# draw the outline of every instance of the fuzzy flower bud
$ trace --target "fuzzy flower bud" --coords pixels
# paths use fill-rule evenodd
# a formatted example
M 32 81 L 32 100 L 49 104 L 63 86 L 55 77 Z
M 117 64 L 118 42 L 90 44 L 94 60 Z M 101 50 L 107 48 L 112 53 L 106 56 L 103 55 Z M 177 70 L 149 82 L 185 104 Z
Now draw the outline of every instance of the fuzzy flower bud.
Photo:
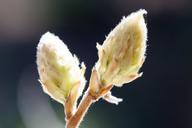
M 60 103 L 64 104 L 67 99 L 69 95 L 72 95 L 72 103 L 75 103 L 78 98 L 81 94 L 84 88 L 85 83 L 84 72 L 85 68 L 84 64 L 82 69 L 80 69 L 78 59 L 70 53 L 69 49 L 67 47 L 58 37 L 51 33 L 47 32 L 41 38 L 39 43 L 37 47 L 37 63 L 40 79 L 44 92 Z
M 139 75 L 138 73 L 144 61 L 145 57 L 146 46 L 147 34 L 147 30 L 143 15 L 147 13 L 145 10 L 140 10 L 138 11 L 133 13 L 128 16 L 123 18 L 119 24 L 111 31 L 101 47 L 98 43 L 97 46 L 98 50 L 99 58 L 98 62 L 96 64 L 96 68 L 98 76 L 100 82 L 103 86 L 107 85 L 112 85 L 121 86 L 121 85 L 132 81 L 137 78 L 141 76 L 141 72 Z

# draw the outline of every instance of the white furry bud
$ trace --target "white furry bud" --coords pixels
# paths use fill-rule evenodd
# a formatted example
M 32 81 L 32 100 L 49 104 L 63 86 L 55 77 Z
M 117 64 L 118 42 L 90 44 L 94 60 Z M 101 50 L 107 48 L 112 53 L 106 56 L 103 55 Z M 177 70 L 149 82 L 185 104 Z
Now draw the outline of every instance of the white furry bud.
M 83 90 L 85 85 L 85 81 L 84 74 L 80 68 L 78 59 L 70 53 L 69 49 L 67 47 L 58 37 L 51 33 L 47 32 L 41 38 L 39 43 L 37 47 L 37 63 L 40 80 L 41 83 L 44 91 L 45 92 L 54 99 L 59 102 L 63 104 L 64 104 L 71 92 L 73 92 L 72 100 L 73 100 L 74 104 L 78 98 L 81 94 Z M 85 66 L 83 64 L 83 70 L 85 70 Z
M 147 13 L 145 10 L 140 10 L 138 11 L 133 13 L 128 16 L 123 18 L 121 22 L 111 31 L 101 47 L 98 43 L 97 47 L 98 49 L 99 58 L 98 62 L 96 64 L 96 68 L 99 79 L 101 83 L 101 85 L 114 85 L 119 86 L 126 83 L 130 82 L 137 78 L 141 76 L 141 74 L 138 74 L 139 70 L 143 63 L 145 58 L 146 45 L 147 35 L 147 30 L 143 15 Z

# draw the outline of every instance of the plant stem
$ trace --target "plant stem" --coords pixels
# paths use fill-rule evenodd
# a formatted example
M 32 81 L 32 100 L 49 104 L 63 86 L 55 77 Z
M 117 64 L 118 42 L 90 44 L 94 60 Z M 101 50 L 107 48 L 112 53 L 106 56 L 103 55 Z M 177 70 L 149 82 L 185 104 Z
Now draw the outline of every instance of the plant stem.
M 72 116 L 72 110 L 70 109 L 67 108 L 71 108 L 67 106 L 69 105 L 65 104 L 64 109 L 65 117 L 66 123 Z
M 74 115 L 68 114 L 66 120 L 66 128 L 78 128 L 79 125 L 83 119 L 88 110 L 92 103 L 96 102 L 99 99 L 104 96 L 112 89 L 113 85 L 110 85 L 106 87 L 101 86 L 99 83 L 97 74 L 95 68 L 92 72 L 90 80 L 89 87 L 85 93 L 77 109 L 77 110 Z M 69 102 L 66 105 L 70 105 Z M 71 106 L 67 106 L 69 107 Z M 67 108 L 66 110 L 68 110 Z M 69 100 L 70 102 L 70 99 Z M 66 113 L 67 115 L 67 112 Z
M 83 98 L 78 108 L 76 113 L 70 118 L 66 124 L 66 128 L 78 128 L 78 127 L 80 123 L 84 117 L 86 113 L 91 105 L 91 104 L 95 102 L 95 99 L 89 94 L 91 93 L 86 93 Z

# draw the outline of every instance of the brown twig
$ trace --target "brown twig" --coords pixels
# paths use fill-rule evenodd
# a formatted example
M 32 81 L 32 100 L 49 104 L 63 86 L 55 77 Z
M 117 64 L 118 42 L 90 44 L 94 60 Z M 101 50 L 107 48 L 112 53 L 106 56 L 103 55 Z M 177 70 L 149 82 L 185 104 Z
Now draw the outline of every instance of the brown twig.
M 66 123 L 73 115 L 73 106 L 70 104 L 72 104 L 69 99 L 70 98 L 68 98 L 65 103 L 64 108 L 65 117 Z
M 77 110 L 77 111 L 74 116 L 71 117 L 71 119 L 69 119 L 66 125 L 66 128 L 77 128 L 85 115 L 87 112 L 87 111 L 91 105 L 95 100 L 94 97 L 91 96 L 90 93 L 86 93 L 83 98 L 82 101 L 79 106 Z
M 66 128 L 78 128 L 79 125 L 83 119 L 88 110 L 92 103 L 96 102 L 99 99 L 104 96 L 112 89 L 113 85 L 105 86 L 101 86 L 99 80 L 98 82 L 98 77 L 95 69 L 93 69 L 90 80 L 89 87 L 83 97 L 80 104 L 79 105 L 75 114 L 71 116 L 70 120 L 68 117 L 66 120 Z

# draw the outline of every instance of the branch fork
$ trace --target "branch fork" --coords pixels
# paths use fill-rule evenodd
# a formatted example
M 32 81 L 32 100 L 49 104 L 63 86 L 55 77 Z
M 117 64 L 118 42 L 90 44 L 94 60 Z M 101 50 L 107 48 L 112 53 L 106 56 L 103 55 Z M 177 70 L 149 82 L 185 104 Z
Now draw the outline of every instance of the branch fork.
M 111 89 L 112 89 L 113 85 L 110 85 L 106 87 L 101 85 L 99 85 L 98 77 L 95 69 L 93 69 L 90 80 L 89 86 L 86 92 L 85 92 L 83 97 L 77 109 L 75 109 L 75 113 L 71 112 L 74 111 L 71 109 L 70 96 L 68 97 L 70 98 L 66 101 L 65 105 L 66 123 L 66 128 L 78 128 L 79 125 L 82 120 L 87 112 L 89 108 L 93 103 L 97 101 L 101 98 L 104 98 L 105 100 L 105 95 L 109 94 Z

